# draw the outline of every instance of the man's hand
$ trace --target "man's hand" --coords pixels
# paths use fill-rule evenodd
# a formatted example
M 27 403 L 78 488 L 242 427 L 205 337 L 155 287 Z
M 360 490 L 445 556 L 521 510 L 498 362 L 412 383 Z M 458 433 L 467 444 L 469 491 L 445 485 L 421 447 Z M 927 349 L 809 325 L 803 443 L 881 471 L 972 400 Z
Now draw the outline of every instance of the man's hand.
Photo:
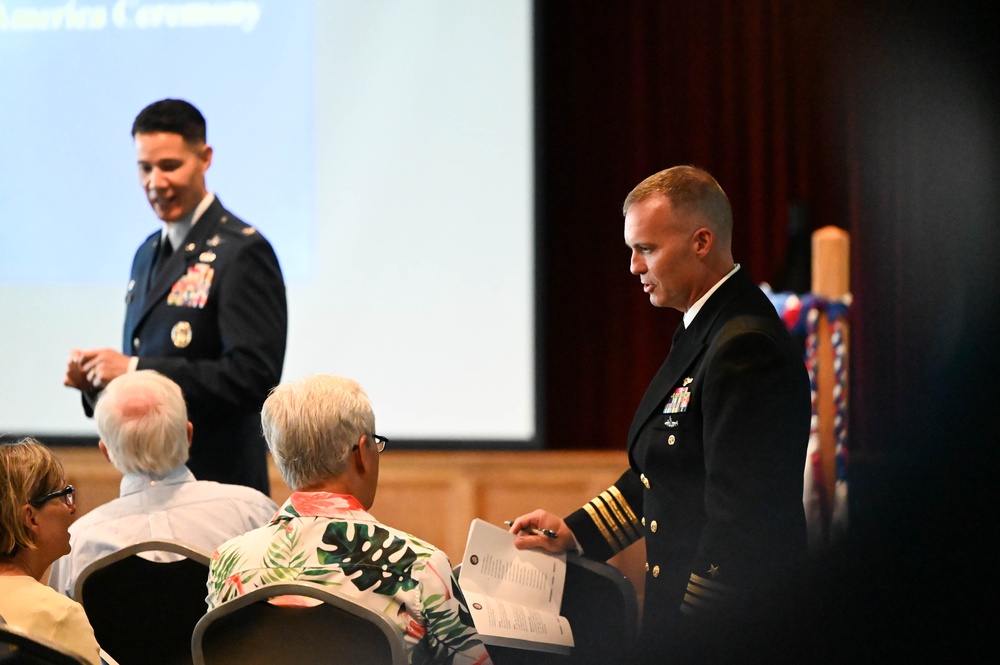
M 77 355 L 76 362 L 79 372 L 82 376 L 84 387 L 79 389 L 90 391 L 102 389 L 112 380 L 127 372 L 129 365 L 130 357 L 108 348 L 86 351 L 74 351 Z M 73 370 L 74 361 L 71 356 L 70 368 L 67 372 L 66 385 L 79 386 L 71 381 L 78 381 L 80 377 Z
M 70 353 L 70 359 L 67 364 L 66 374 L 64 378 L 64 386 L 75 388 L 81 391 L 91 391 L 95 389 L 86 377 L 86 373 L 82 368 L 80 364 L 83 356 L 83 352 L 73 348 Z
M 519 549 L 541 548 L 556 553 L 569 550 L 575 550 L 577 546 L 574 534 L 560 517 L 543 510 L 539 509 L 521 516 L 513 521 L 509 531 L 518 535 L 513 544 Z M 535 535 L 531 533 L 532 528 L 553 530 L 556 534 L 556 538 L 551 538 L 541 534 Z

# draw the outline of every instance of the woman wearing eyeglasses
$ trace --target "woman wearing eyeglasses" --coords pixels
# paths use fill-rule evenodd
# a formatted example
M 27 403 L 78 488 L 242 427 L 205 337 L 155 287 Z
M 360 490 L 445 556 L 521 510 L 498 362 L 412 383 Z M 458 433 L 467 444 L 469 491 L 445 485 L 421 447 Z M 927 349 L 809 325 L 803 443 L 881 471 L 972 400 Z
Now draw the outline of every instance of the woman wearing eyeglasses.
M 7 623 L 33 637 L 37 637 L 80 655 L 95 665 L 101 664 L 99 647 L 90 624 L 81 605 L 40 582 L 50 564 L 70 551 L 68 528 L 76 511 L 73 487 L 66 484 L 62 465 L 45 446 L 30 437 L 19 442 L 0 445 L 0 614 Z

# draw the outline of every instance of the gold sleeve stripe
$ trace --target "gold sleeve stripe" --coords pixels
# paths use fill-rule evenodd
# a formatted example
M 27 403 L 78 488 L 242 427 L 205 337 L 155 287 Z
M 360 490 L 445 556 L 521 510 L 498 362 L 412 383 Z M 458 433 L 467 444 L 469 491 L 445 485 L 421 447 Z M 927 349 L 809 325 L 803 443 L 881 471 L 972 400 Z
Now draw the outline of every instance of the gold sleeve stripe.
M 722 593 L 731 593 L 736 590 L 728 585 L 702 577 L 692 572 L 689 582 Z
M 636 531 L 633 524 L 628 521 L 620 506 L 613 496 L 609 491 L 605 491 L 596 498 L 601 500 L 614 515 L 614 522 L 624 532 L 621 536 L 624 540 L 630 543 L 642 537 Z
M 616 553 L 622 549 L 620 545 L 605 526 L 603 521 L 591 503 L 587 503 L 583 507 L 593 521 L 604 538 L 611 547 L 613 552 Z
M 625 536 L 619 526 L 619 523 L 613 517 L 601 496 L 597 496 L 588 503 L 596 508 L 607 525 L 610 526 L 612 532 L 619 544 L 617 550 L 622 549 L 630 543 L 629 539 Z
M 705 587 L 699 586 L 693 582 L 689 582 L 685 599 L 689 596 L 696 596 L 700 599 L 711 600 L 721 600 L 725 595 L 711 590 Z
M 704 600 L 691 595 L 692 594 L 685 594 L 683 599 L 685 605 L 690 605 L 695 606 L 699 608 L 704 608 L 710 604 Z
M 725 601 L 727 595 L 735 591 L 734 587 L 691 573 L 681 608 L 682 613 L 693 614 L 721 603 Z
M 629 537 L 633 542 L 642 537 L 638 519 L 625 498 L 621 494 L 617 487 L 612 486 L 601 495 L 607 495 L 612 499 L 609 503 L 615 511 L 621 522 L 627 529 Z M 619 508 L 621 512 L 619 515 Z

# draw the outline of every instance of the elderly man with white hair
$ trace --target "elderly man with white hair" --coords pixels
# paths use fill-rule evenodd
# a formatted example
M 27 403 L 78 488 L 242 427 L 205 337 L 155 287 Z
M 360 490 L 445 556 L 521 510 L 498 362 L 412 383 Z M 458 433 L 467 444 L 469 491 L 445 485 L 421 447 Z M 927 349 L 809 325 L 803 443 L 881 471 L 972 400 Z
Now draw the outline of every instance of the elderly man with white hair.
M 175 540 L 207 553 L 229 538 L 267 523 L 275 514 L 277 506 L 268 496 L 248 487 L 197 480 L 186 465 L 193 432 L 181 390 L 172 380 L 152 370 L 140 370 L 124 374 L 110 382 L 97 403 L 94 415 L 100 437 L 99 447 L 107 459 L 123 474 L 118 498 L 83 515 L 70 528 L 72 552 L 53 563 L 48 585 L 70 597 L 77 577 L 88 564 L 123 547 L 147 540 Z
M 270 524 L 225 543 L 213 554 L 208 585 L 210 608 L 269 583 L 302 580 L 329 586 L 330 591 L 387 616 L 406 641 L 410 663 L 482 664 L 492 662 L 475 629 L 446 554 L 411 535 L 381 523 L 368 512 L 375 499 L 379 471 L 379 458 L 386 440 L 375 434 L 375 419 L 368 397 L 353 380 L 325 375 L 318 375 L 277 386 L 262 407 L 263 432 L 275 462 L 292 493 Z

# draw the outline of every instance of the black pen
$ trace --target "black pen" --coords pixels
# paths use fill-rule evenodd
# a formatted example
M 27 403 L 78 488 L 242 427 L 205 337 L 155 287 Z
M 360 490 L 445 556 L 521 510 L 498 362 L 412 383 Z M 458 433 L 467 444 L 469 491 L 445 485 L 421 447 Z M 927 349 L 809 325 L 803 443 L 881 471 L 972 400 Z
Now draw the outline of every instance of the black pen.
M 545 536 L 551 539 L 555 539 L 557 535 L 555 531 L 548 529 L 540 529 L 533 527 L 529 527 L 520 530 L 527 532 L 532 535 L 536 535 Z M 509 521 L 503 523 L 509 527 L 513 527 L 513 522 Z

